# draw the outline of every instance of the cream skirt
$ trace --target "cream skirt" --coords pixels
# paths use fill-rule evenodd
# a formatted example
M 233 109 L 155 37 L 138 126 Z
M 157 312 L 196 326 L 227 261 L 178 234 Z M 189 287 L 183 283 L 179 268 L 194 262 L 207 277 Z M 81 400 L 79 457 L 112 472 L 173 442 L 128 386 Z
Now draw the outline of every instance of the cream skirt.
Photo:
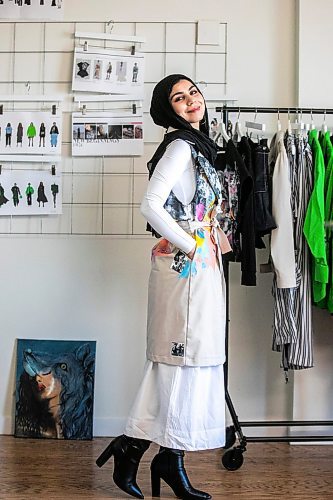
M 124 433 L 131 437 L 149 440 L 165 447 L 191 451 L 223 447 L 225 443 L 225 409 L 224 376 L 223 365 L 199 367 L 175 366 L 154 362 L 147 360 L 145 367 L 143 379 L 134 403 L 129 415 Z

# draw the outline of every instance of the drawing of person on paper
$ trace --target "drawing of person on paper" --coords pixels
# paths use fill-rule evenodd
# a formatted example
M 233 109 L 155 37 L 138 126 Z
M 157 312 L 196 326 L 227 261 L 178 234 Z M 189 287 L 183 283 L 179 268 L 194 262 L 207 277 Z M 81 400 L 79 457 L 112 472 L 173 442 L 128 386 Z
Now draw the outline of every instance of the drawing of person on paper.
M 12 128 L 11 123 L 7 123 L 6 130 L 5 128 L 6 138 L 6 146 L 11 146 Z
M 132 70 L 132 81 L 133 83 L 137 83 L 137 79 L 139 70 L 138 64 L 139 63 L 135 62 Z
M 21 122 L 19 122 L 17 129 L 17 147 L 20 144 L 22 148 L 23 136 L 23 126 Z
M 47 198 L 45 194 L 45 190 L 43 182 L 40 182 L 37 193 L 37 201 L 40 207 L 41 202 L 43 207 L 44 207 L 44 204 L 48 202 Z
M 56 124 L 56 122 L 53 122 L 52 126 L 50 130 L 50 133 L 51 147 L 56 147 L 57 145 L 58 138 L 59 132 L 58 128 Z
M 59 185 L 58 185 L 54 183 L 54 184 L 51 185 L 51 192 L 52 192 L 54 208 L 56 208 L 56 197 L 59 192 Z
M 2 185 L 1 184 L 0 182 L 0 207 L 5 204 L 9 201 L 6 197 L 4 193 L 4 189 Z
M 26 194 L 27 199 L 27 203 L 30 207 L 32 204 L 32 196 L 34 193 L 34 189 L 31 185 L 31 183 L 28 183 L 25 194 Z
M 27 130 L 28 144 L 28 146 L 32 146 L 33 148 L 33 140 L 36 135 L 37 134 L 36 129 L 33 123 L 34 122 L 31 122 Z
M 15 207 L 19 205 L 19 201 L 22 196 L 19 188 L 15 182 L 12 188 L 11 187 L 13 203 Z
M 111 61 L 109 61 L 106 72 L 106 80 L 110 80 L 111 75 L 112 71 L 112 65 Z
M 117 72 L 117 78 L 119 82 L 123 82 L 126 81 L 127 63 L 123 61 L 118 61 L 117 64 L 117 69 L 116 74 Z
M 101 60 L 97 60 L 95 61 L 94 72 L 94 79 L 99 80 L 101 79 Z

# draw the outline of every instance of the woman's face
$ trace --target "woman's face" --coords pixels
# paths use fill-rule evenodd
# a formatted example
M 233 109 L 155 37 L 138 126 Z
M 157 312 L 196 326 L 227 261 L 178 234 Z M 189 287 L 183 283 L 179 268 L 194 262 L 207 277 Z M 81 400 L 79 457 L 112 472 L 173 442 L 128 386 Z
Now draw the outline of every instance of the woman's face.
M 41 399 L 51 399 L 55 397 L 60 395 L 61 388 L 61 384 L 59 380 L 54 377 L 51 373 L 46 374 L 37 374 L 36 379 L 38 394 Z
M 180 116 L 190 123 L 193 128 L 199 129 L 200 122 L 204 116 L 205 110 L 205 104 L 204 99 L 196 87 L 189 80 L 179 80 L 172 88 L 169 98 L 172 107 L 176 114 Z

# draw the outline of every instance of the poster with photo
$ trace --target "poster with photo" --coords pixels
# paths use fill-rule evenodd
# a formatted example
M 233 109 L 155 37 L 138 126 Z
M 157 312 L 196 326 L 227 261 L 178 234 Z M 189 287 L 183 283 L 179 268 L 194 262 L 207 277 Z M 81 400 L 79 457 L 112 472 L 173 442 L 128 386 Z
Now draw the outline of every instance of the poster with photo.
M 0 18 L 5 19 L 17 19 L 22 20 L 26 19 L 33 20 L 54 20 L 59 21 L 63 19 L 64 13 L 64 0 L 0 0 Z
M 12 112 L 4 112 L 0 117 L 0 154 L 13 155 L 61 155 L 62 132 L 61 115 L 54 115 L 50 112 L 20 111 Z
M 72 116 L 72 156 L 138 156 L 143 154 L 143 123 L 142 116 L 135 115 L 109 116 L 105 113 L 97 113 L 93 115 L 85 115 L 74 113 Z
M 0 177 L 0 215 L 37 215 L 62 214 L 62 179 L 61 174 L 52 175 L 51 168 L 51 164 L 49 170 L 12 170 L 3 165 Z
M 104 49 L 95 49 L 88 52 L 80 48 L 75 48 L 72 81 L 72 90 L 77 91 L 85 91 L 127 95 L 142 98 L 144 89 L 144 54 L 138 52 L 134 55 L 128 54 L 121 55 L 113 51 Z
M 93 416 L 96 346 L 96 341 L 91 340 L 17 339 L 16 374 L 15 419 L 15 436 L 23 438 L 70 439 L 74 440 L 93 439 Z M 34 284 L 34 276 L 30 275 L 31 283 L 26 283 L 27 287 Z M 45 290 L 53 284 L 45 282 Z

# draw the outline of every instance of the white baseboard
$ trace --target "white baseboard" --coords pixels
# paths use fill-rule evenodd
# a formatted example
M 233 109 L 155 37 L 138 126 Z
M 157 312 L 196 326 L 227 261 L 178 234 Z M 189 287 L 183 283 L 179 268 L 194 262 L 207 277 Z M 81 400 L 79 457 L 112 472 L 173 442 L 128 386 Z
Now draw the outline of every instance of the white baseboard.
M 0 417 L 0 434 L 3 435 L 10 435 L 14 433 L 14 420 L 10 417 Z

